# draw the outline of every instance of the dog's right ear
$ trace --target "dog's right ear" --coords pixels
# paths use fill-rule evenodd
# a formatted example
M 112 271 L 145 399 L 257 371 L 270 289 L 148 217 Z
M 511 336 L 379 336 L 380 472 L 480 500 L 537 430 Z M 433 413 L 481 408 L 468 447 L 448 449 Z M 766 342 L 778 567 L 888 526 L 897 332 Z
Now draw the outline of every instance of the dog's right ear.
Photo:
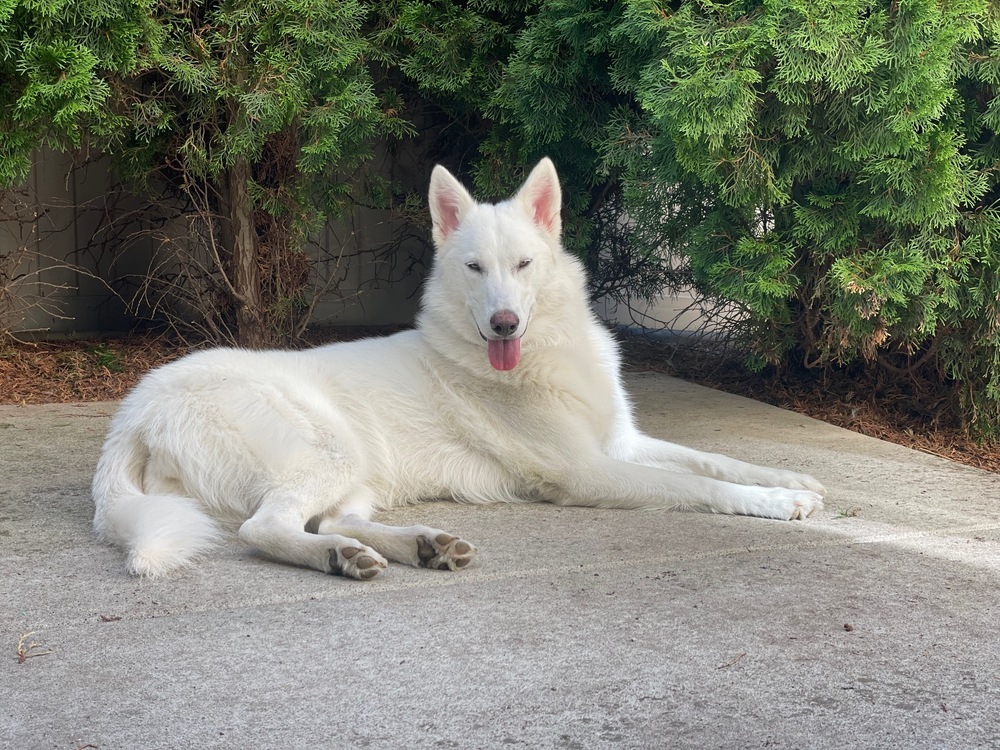
M 432 234 L 435 245 L 439 247 L 460 225 L 467 212 L 475 206 L 475 202 L 471 195 L 457 179 L 444 166 L 436 165 L 431 175 L 429 193 L 429 204 L 432 221 Z

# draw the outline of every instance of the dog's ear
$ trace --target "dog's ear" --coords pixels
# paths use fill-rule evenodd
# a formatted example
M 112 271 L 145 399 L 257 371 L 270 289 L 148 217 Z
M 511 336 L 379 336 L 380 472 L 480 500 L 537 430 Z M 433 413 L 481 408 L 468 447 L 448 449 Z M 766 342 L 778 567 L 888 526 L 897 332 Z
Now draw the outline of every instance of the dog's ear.
M 429 190 L 429 204 L 432 221 L 432 234 L 435 244 L 439 247 L 459 226 L 464 216 L 476 205 L 471 195 L 457 179 L 444 166 L 436 165 L 432 173 Z
M 561 233 L 561 188 L 553 162 L 546 156 L 536 165 L 515 197 L 536 224 L 558 241 Z

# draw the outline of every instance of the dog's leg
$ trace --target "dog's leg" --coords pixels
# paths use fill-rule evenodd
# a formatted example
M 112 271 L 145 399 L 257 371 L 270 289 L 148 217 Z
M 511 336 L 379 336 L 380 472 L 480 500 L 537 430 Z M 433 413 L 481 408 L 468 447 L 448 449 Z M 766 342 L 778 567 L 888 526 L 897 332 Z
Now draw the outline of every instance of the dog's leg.
M 640 509 L 649 508 L 698 510 L 717 513 L 747 515 L 786 520 L 803 519 L 823 506 L 821 494 L 810 490 L 775 487 L 747 486 L 687 473 L 680 473 L 619 460 L 600 454 L 578 464 L 577 470 L 567 472 L 555 494 L 548 498 L 560 504 L 595 507 Z
M 345 535 L 358 540 L 381 552 L 389 560 L 413 566 L 442 570 L 458 570 L 466 567 L 477 553 L 477 549 L 469 543 L 442 530 L 420 525 L 405 527 L 393 527 L 366 520 L 357 515 L 351 514 L 322 520 L 319 525 L 319 534 Z
M 340 534 L 312 534 L 305 531 L 306 518 L 301 513 L 302 504 L 291 498 L 272 497 L 266 500 L 257 512 L 240 527 L 239 534 L 242 540 L 273 558 L 286 562 L 313 568 L 323 572 L 361 579 L 372 579 L 386 569 L 388 563 L 381 554 L 353 538 Z
M 653 438 L 642 434 L 638 434 L 614 444 L 609 452 L 613 458 L 682 473 L 690 473 L 737 484 L 808 490 L 826 497 L 827 491 L 819 481 L 807 474 L 761 466 L 734 459 L 724 455 L 699 451 Z

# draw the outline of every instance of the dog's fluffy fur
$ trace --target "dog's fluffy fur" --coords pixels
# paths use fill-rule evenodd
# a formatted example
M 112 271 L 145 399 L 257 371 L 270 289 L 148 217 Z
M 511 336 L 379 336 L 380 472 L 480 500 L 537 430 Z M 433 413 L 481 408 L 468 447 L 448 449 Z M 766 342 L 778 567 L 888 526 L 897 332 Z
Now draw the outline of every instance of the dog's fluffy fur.
M 153 577 L 189 563 L 211 548 L 226 527 L 238 528 L 244 541 L 278 560 L 363 579 L 378 575 L 390 561 L 443 569 L 463 568 L 477 551 L 471 544 L 443 531 L 422 526 L 395 528 L 368 521 L 373 511 L 440 497 L 467 502 L 543 502 L 611 508 L 680 508 L 781 519 L 803 518 L 822 505 L 823 487 L 811 476 L 757 466 L 655 440 L 638 432 L 621 380 L 619 356 L 614 340 L 590 311 L 581 264 L 560 247 L 560 187 L 553 164 L 542 160 L 513 198 L 497 205 L 480 204 L 441 166 L 433 172 L 429 196 L 436 253 L 416 330 L 384 338 L 334 344 L 302 352 L 219 349 L 192 354 L 148 374 L 123 403 L 112 424 L 93 483 L 98 536 L 127 549 L 129 571 Z

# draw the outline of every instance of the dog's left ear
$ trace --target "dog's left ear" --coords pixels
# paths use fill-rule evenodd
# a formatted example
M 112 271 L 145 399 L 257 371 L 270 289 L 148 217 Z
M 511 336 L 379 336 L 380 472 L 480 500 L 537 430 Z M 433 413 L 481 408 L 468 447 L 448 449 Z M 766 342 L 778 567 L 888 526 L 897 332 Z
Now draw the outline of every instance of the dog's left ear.
M 534 168 L 516 195 L 515 198 L 538 226 L 558 241 L 561 233 L 561 188 L 553 162 L 546 156 Z

